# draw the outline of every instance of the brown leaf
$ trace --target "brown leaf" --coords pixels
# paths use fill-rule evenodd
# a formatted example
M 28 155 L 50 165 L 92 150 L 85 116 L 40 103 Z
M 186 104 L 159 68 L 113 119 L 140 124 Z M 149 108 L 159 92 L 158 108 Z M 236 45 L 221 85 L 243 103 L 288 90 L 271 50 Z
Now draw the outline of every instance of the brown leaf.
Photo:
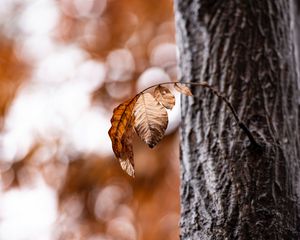
M 139 96 L 139 94 L 133 98 L 121 104 L 113 110 L 113 115 L 111 121 L 112 126 L 108 132 L 112 142 L 112 147 L 116 157 L 119 159 L 122 169 L 126 171 L 130 176 L 134 176 L 134 165 L 132 145 L 132 137 L 134 117 L 133 114 L 133 110 Z
M 137 133 L 146 144 L 152 149 L 163 137 L 168 124 L 168 117 L 166 109 L 149 93 L 143 93 L 138 99 L 135 105 L 134 110 L 135 121 L 134 122 L 134 126 Z
M 188 96 L 192 96 L 194 94 L 192 94 L 190 89 L 186 86 L 182 84 L 178 83 L 175 83 L 174 86 L 175 89 L 179 92 Z
M 154 91 L 154 95 L 156 100 L 161 103 L 164 107 L 168 109 L 172 109 L 175 104 L 175 98 L 174 96 L 169 89 L 160 85 L 156 87 Z
M 122 169 L 127 172 L 130 176 L 134 177 L 134 167 L 133 150 L 132 141 L 133 133 L 133 129 L 132 125 L 131 125 L 126 132 L 125 132 L 121 141 L 123 147 L 121 153 L 119 160 L 120 164 Z

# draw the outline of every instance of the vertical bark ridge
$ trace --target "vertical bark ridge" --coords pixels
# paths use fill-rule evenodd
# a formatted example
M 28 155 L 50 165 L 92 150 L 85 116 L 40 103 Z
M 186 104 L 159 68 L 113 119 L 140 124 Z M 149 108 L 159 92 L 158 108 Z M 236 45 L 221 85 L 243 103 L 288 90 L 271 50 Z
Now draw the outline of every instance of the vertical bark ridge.
M 238 127 L 223 101 L 205 89 L 193 88 L 194 98 L 182 97 L 181 189 L 182 216 L 181 221 L 181 239 L 299 239 L 299 215 L 298 210 L 300 145 L 299 136 L 299 92 L 297 82 L 299 68 L 295 52 L 295 37 L 292 29 L 294 18 L 292 7 L 292 0 L 254 0 L 250 1 L 234 0 L 223 1 L 195 0 L 175 0 L 175 13 L 179 51 L 180 80 L 193 82 L 206 81 L 213 85 L 228 96 L 239 116 L 249 127 L 253 134 L 263 144 L 263 151 L 257 151 L 250 146 L 247 137 Z

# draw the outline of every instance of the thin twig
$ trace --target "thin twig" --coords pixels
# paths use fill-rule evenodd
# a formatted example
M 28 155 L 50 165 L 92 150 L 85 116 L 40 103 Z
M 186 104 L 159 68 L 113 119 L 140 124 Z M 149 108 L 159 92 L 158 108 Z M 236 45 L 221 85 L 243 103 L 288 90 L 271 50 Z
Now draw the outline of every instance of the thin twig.
M 218 91 L 212 86 L 210 85 L 206 82 L 197 82 L 199 83 L 191 82 L 182 82 L 177 81 L 173 82 L 165 82 L 153 85 L 143 90 L 140 94 L 154 87 L 161 85 L 166 85 L 179 83 L 177 84 L 183 84 L 197 86 L 201 86 L 201 87 L 209 89 L 212 93 L 221 98 L 226 104 L 228 108 L 229 108 L 233 115 L 235 120 L 240 128 L 242 129 L 249 139 L 250 141 L 253 146 L 260 147 L 260 146 L 255 139 L 250 131 L 247 127 L 239 118 L 236 111 L 232 105 L 229 101 L 223 94 Z

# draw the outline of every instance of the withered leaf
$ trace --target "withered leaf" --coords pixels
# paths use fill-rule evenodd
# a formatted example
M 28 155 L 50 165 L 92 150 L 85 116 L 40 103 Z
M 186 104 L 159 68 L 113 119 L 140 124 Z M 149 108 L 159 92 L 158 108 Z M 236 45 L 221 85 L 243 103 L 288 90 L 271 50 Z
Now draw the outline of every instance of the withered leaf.
M 143 93 L 138 99 L 135 105 L 134 110 L 135 121 L 134 122 L 134 127 L 137 133 L 146 144 L 152 149 L 163 137 L 168 124 L 168 117 L 166 109 L 149 93 Z
M 169 89 L 160 85 L 159 85 L 155 88 L 154 93 L 155 99 L 162 104 L 165 108 L 170 109 L 172 109 L 175 104 L 175 98 L 174 96 Z
M 174 86 L 175 89 L 179 92 L 188 96 L 192 96 L 194 94 L 192 94 L 190 89 L 186 86 L 182 84 L 178 83 L 175 83 Z
M 132 126 L 133 125 L 129 126 L 127 131 L 125 132 L 121 141 L 123 147 L 121 152 L 120 153 L 119 161 L 122 169 L 127 172 L 130 176 L 134 177 L 134 168 L 133 149 L 132 142 L 133 132 L 133 128 Z
M 139 96 L 138 95 L 131 99 L 130 99 L 116 107 L 113 112 L 113 115 L 111 119 L 111 127 L 108 132 L 112 143 L 112 147 L 116 157 L 119 159 L 122 169 L 126 171 L 130 176 L 134 176 L 134 165 L 132 145 L 132 135 L 134 118 L 133 114 L 133 110 Z

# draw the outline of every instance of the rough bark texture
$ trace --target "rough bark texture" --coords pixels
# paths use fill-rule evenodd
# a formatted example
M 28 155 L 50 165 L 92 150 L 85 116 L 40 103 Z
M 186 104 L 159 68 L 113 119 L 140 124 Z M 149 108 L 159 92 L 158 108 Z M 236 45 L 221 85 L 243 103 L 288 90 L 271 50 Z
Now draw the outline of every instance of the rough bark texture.
M 261 150 L 251 146 L 247 137 L 238 127 L 223 101 L 209 92 L 209 90 L 193 87 L 194 97 L 182 97 L 181 166 L 181 239 L 289 239 L 300 239 L 299 198 L 300 135 L 299 88 L 297 81 L 299 67 L 296 47 L 295 18 L 296 18 L 294 2 L 290 0 L 175 0 L 175 11 L 181 80 L 195 82 L 206 81 L 226 94 L 242 119 L 262 146 Z

